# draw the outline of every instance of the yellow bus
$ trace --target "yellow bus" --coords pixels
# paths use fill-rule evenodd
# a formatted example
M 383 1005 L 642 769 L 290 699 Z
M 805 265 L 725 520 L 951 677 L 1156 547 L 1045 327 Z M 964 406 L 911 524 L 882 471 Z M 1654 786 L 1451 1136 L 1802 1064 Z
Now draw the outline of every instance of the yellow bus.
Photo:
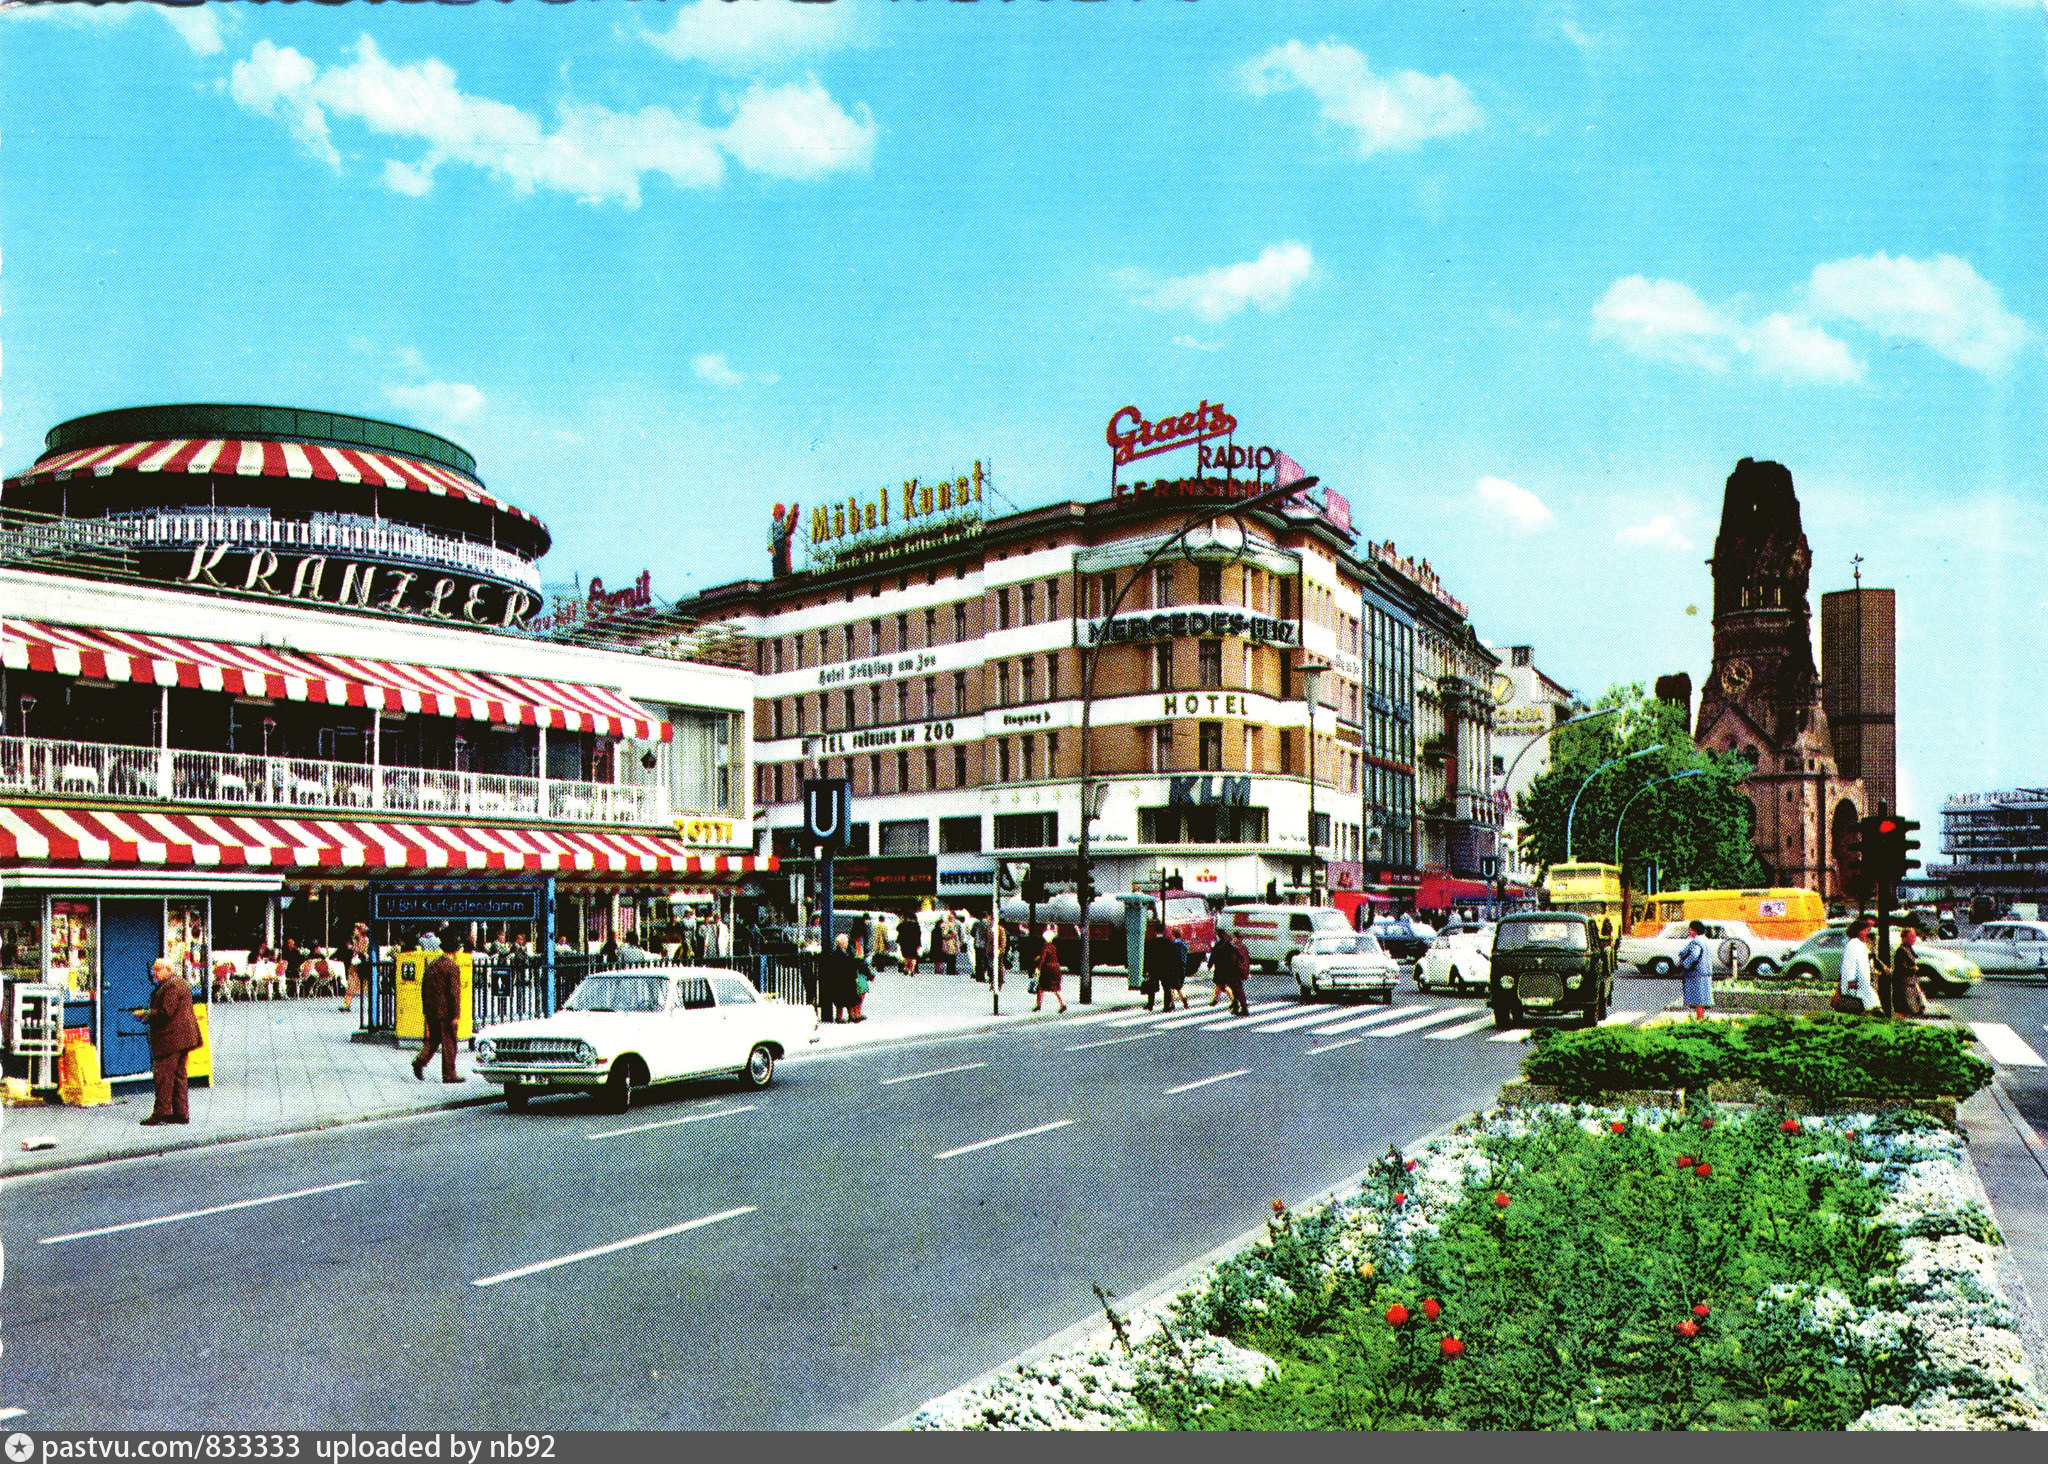
M 1736 890 L 1672 891 L 1640 896 L 1635 903 L 1636 920 L 1629 933 L 1638 936 L 1653 936 L 1668 922 L 1697 919 L 1745 922 L 1754 933 L 1781 939 L 1801 940 L 1826 923 L 1825 905 L 1818 893 L 1807 889 L 1777 888 Z
M 1621 869 L 1613 864 L 1578 863 L 1555 865 L 1547 872 L 1544 881 L 1551 907 L 1580 912 L 1599 920 L 1609 921 L 1617 930 L 1623 918 Z

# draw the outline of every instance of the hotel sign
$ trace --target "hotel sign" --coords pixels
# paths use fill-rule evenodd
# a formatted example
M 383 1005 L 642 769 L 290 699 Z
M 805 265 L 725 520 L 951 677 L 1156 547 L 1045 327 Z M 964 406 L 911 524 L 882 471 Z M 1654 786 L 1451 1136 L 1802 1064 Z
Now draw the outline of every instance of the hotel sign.
M 687 845 L 707 847 L 733 846 L 740 842 L 737 838 L 735 821 L 731 819 L 702 817 L 679 817 L 674 820 L 680 840 Z
M 1293 622 L 1223 608 L 1204 610 L 1175 611 L 1086 621 L 1086 644 L 1149 641 L 1187 637 L 1236 636 L 1281 646 L 1296 646 L 1298 626 Z

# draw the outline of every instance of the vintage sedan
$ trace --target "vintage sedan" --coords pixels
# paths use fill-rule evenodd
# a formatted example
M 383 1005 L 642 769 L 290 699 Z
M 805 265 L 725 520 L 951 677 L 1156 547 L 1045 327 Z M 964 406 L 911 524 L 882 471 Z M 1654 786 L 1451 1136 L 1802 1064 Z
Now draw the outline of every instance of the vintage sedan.
M 1714 953 L 1717 969 L 1737 970 L 1750 977 L 1767 979 L 1779 972 L 1799 945 L 1798 941 L 1762 935 L 1740 920 L 1702 920 L 1706 928 L 1705 937 Z M 1671 921 L 1652 937 L 1624 936 L 1619 944 L 1618 961 L 1634 966 L 1652 976 L 1663 977 L 1676 973 L 1678 955 L 1690 937 L 1689 921 Z
M 1955 943 L 1960 953 L 1986 972 L 2032 974 L 2048 977 L 2048 922 L 2003 920 L 1987 923 L 1970 939 Z
M 1831 990 L 1838 985 L 1842 951 L 1846 938 L 1847 922 L 1837 922 L 1811 934 L 1782 967 L 1781 980 L 1823 986 Z M 1944 997 L 1964 994 L 1982 978 L 1982 970 L 1972 961 L 1955 950 L 1923 941 L 1916 946 L 1922 991 L 1929 996 Z
M 480 1079 L 503 1084 L 509 1109 L 522 1110 L 533 1094 L 570 1089 L 598 1095 L 614 1113 L 627 1110 L 635 1093 L 654 1083 L 701 1077 L 735 1076 L 750 1089 L 768 1086 L 780 1058 L 818 1040 L 817 1012 L 758 992 L 744 977 L 725 970 L 657 965 L 588 976 L 553 1016 L 494 1025 L 477 1033 L 475 1069 Z
M 1431 943 L 1416 968 L 1414 980 L 1417 991 L 1441 989 L 1458 996 L 1471 991 L 1484 994 L 1489 984 L 1491 950 L 1494 926 L 1489 922 L 1449 924 Z
M 1435 928 L 1412 914 L 1376 919 L 1369 930 L 1398 961 L 1420 961 L 1437 935 Z
M 1372 935 L 1364 933 L 1319 933 L 1302 949 L 1294 953 L 1292 967 L 1303 1001 L 1321 1000 L 1325 994 L 1338 997 L 1354 992 L 1377 996 L 1384 1003 L 1391 1004 L 1399 966 Z

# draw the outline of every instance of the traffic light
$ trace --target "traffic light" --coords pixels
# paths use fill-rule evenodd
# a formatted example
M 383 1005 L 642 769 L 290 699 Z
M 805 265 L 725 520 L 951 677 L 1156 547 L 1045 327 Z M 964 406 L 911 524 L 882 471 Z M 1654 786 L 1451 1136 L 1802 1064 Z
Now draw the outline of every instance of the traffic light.
M 1909 837 L 1920 828 L 1919 822 L 1883 812 L 1865 820 L 1866 869 L 1880 890 L 1890 892 L 1907 877 L 1909 871 L 1920 867 L 1920 861 L 1910 853 L 1920 847 L 1919 840 Z
M 1867 904 L 1876 890 L 1871 861 L 1874 829 L 1879 820 L 1874 816 L 1866 816 L 1849 829 L 1842 873 L 1844 891 L 1862 904 Z
M 1022 881 L 1022 894 L 1026 903 L 1033 906 L 1046 903 L 1049 897 L 1046 886 L 1046 879 L 1037 866 L 1033 865 Z

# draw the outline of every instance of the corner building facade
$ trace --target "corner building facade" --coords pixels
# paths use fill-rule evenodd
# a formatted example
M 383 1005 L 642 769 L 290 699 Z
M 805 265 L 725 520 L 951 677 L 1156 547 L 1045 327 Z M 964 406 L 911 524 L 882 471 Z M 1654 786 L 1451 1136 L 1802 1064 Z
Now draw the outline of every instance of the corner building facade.
M 1095 888 L 1112 893 L 1172 881 L 1213 898 L 1307 898 L 1319 856 L 1324 890 L 1379 890 L 1408 903 L 1419 881 L 1414 686 L 1419 585 L 1355 545 L 1347 526 L 1311 505 L 1226 516 L 1148 566 L 1147 557 L 1186 522 L 1195 497 L 1242 495 L 1248 485 L 1200 478 L 959 523 L 954 532 L 880 534 L 806 570 L 707 590 L 680 610 L 751 638 L 758 683 L 753 725 L 758 849 L 803 872 L 798 800 L 805 777 L 848 777 L 854 797 L 851 849 L 836 862 L 836 902 L 907 907 L 928 895 L 949 906 L 988 908 L 998 861 L 1049 861 L 1053 878 L 1069 877 L 1081 830 L 1083 682 L 1089 646 L 1099 646 L 1089 707 L 1089 774 L 1101 801 L 1090 839 Z

